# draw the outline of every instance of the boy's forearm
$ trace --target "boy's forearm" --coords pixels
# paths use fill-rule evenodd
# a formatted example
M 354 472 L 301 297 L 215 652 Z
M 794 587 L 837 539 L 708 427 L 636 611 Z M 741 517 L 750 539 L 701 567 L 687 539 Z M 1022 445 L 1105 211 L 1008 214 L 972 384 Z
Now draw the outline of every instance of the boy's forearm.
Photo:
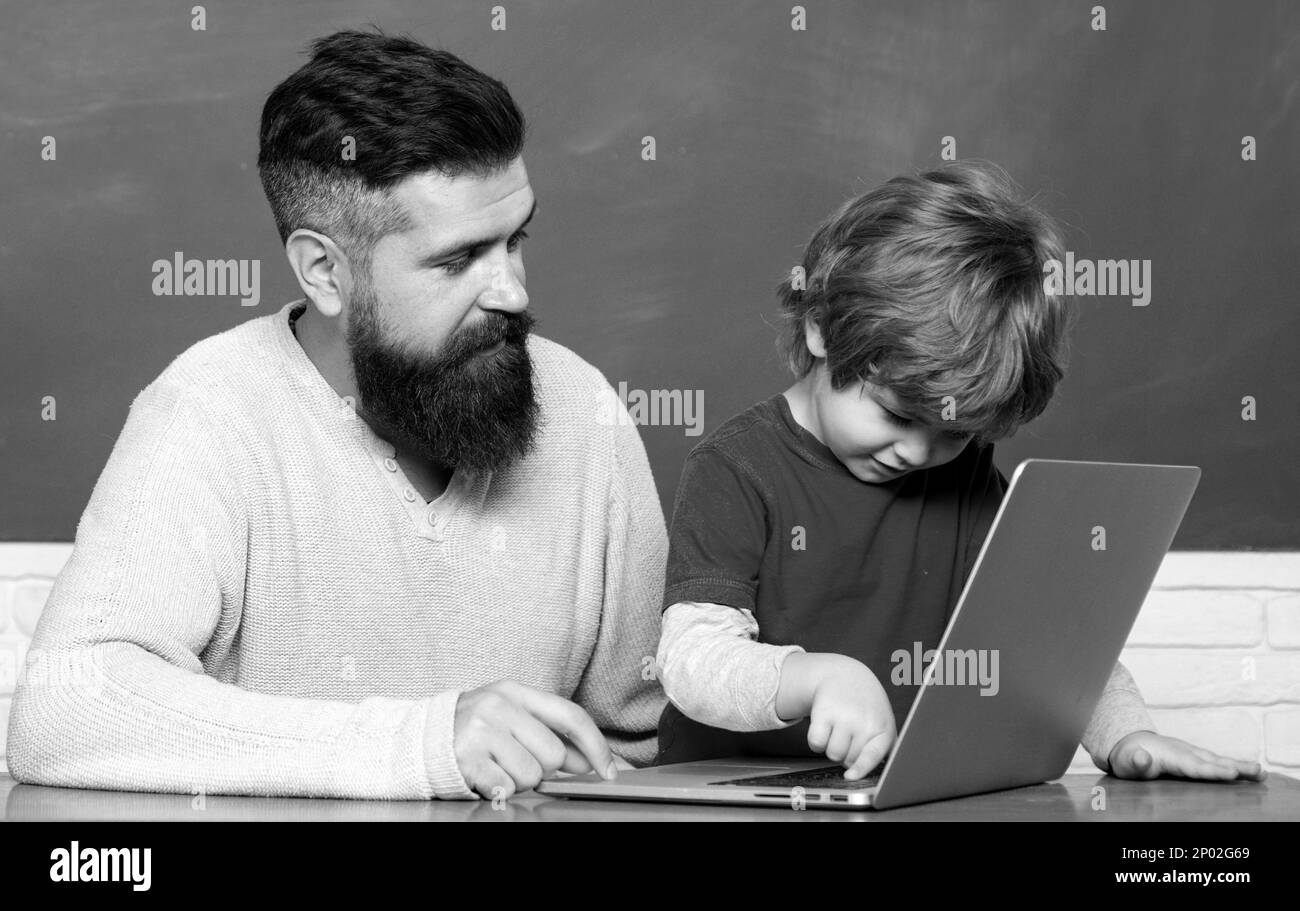
M 790 653 L 803 651 L 797 646 L 775 646 L 754 641 L 759 629 L 749 612 L 711 603 L 684 602 L 672 605 L 664 615 L 657 662 L 661 682 L 670 700 L 688 717 L 713 727 L 740 732 L 775 730 L 787 725 L 777 718 L 774 705 L 781 664 Z
M 826 674 L 829 665 L 839 656 L 827 653 L 809 653 L 801 652 L 788 655 L 782 664 L 781 673 L 775 704 L 777 715 L 782 721 L 792 721 L 804 718 L 810 714 L 817 687 Z
M 1138 731 L 1157 731 L 1139 690 L 1131 675 L 1121 662 L 1117 662 L 1088 726 L 1081 739 L 1081 744 L 1102 772 L 1110 772 L 1109 758 L 1115 747 L 1125 736 Z

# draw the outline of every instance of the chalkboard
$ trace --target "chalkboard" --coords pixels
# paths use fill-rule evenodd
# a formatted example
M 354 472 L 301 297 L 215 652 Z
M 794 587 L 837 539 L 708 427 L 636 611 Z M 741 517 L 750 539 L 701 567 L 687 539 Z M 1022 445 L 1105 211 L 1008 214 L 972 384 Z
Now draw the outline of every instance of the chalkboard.
M 797 261 L 815 224 L 845 198 L 895 175 L 938 164 L 949 136 L 956 156 L 998 162 L 1065 224 L 1076 257 L 1150 260 L 1151 298 L 1143 307 L 1124 297 L 1079 297 L 1069 373 L 1048 413 L 997 449 L 1005 473 L 1025 456 L 1201 465 L 1205 474 L 1175 545 L 1182 549 L 1293 549 L 1300 546 L 1300 388 L 1297 365 L 1300 199 L 1300 5 L 1287 2 L 806 2 L 800 15 L 790 2 L 504 2 L 505 29 L 492 29 L 493 5 L 479 2 L 208 2 L 204 31 L 193 30 L 191 4 L 141 0 L 101 5 L 49 0 L 6 11 L 0 47 L 4 219 L 0 428 L 0 540 L 68 542 L 136 394 L 191 343 L 299 298 L 256 176 L 257 122 L 267 92 L 301 63 L 311 38 L 370 23 L 448 49 L 508 84 L 531 124 L 525 159 L 540 206 L 525 253 L 537 331 L 570 347 L 627 389 L 703 392 L 701 425 L 641 427 L 666 513 L 687 451 L 726 418 L 792 381 L 775 351 L 776 285 Z M 261 261 L 261 302 L 245 308 L 236 296 L 155 296 L 151 263 L 175 256 Z M 57 139 L 57 160 L 41 160 L 45 136 Z M 644 136 L 655 137 L 655 160 L 642 158 Z M 54 397 L 57 420 L 43 420 L 43 403 Z

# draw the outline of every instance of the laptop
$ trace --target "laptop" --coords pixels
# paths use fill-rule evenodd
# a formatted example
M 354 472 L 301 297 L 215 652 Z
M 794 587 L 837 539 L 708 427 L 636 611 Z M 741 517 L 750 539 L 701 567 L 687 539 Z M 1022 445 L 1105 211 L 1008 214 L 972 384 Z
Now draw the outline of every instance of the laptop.
M 572 798 L 775 806 L 800 809 L 883 809 L 1043 783 L 1064 776 L 1200 479 L 1198 467 L 1026 459 L 1018 465 L 988 534 L 889 756 L 863 780 L 845 781 L 842 766 L 821 758 L 739 757 L 673 764 L 620 772 L 614 782 L 591 773 L 548 779 L 536 787 L 541 794 Z

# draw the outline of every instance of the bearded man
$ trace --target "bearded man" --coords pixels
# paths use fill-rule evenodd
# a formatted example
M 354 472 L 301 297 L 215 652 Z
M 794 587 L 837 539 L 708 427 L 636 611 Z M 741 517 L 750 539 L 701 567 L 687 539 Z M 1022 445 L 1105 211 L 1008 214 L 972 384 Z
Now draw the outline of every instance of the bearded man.
M 42 614 L 11 711 L 8 762 L 17 781 L 45 785 L 188 793 L 373 798 L 471 798 L 515 794 L 556 773 L 615 770 L 652 761 L 664 696 L 650 669 L 657 646 L 667 533 L 645 451 L 625 412 L 608 417 L 611 388 L 600 372 L 569 350 L 532 332 L 521 245 L 538 206 L 523 162 L 524 120 L 505 86 L 450 54 L 379 33 L 344 31 L 314 42 L 312 59 L 273 90 L 262 111 L 258 167 L 287 257 L 305 298 L 193 345 L 138 396 L 78 527 L 75 546 Z

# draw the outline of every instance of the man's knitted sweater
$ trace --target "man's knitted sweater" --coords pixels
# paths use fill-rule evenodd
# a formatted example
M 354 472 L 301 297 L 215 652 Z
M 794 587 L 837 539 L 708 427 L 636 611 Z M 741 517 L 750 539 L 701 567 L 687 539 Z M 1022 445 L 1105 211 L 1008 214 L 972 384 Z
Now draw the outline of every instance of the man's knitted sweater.
M 288 319 L 306 305 L 300 300 L 193 345 L 138 395 L 79 525 L 73 553 L 58 578 L 39 622 L 11 709 L 7 760 L 15 780 L 48 785 L 189 793 L 372 798 L 472 797 L 454 759 L 452 724 L 460 692 L 506 678 L 570 698 L 590 713 L 615 752 L 640 765 L 654 758 L 656 723 L 666 700 L 650 669 L 658 646 L 666 531 L 646 453 L 631 420 L 608 412 L 614 396 L 602 374 L 565 347 L 534 335 L 528 341 L 542 417 L 536 447 L 522 461 L 495 473 L 454 472 L 445 492 L 427 504 L 405 477 L 393 451 L 327 383 L 295 339 Z

